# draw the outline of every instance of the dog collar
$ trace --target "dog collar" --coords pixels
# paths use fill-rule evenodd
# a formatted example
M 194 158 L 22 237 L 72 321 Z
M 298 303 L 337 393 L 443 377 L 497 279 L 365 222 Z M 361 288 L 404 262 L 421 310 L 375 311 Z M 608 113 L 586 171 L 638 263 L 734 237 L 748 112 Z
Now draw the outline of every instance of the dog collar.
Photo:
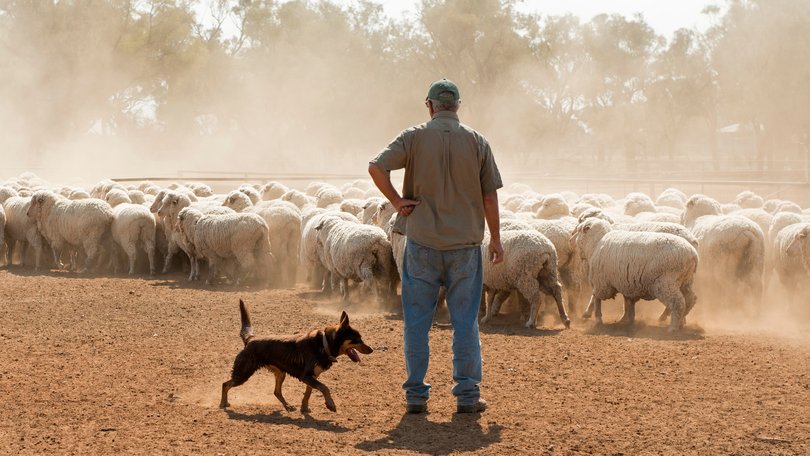
M 322 332 L 323 347 L 327 355 L 332 362 L 336 362 L 337 360 L 334 356 L 333 357 L 329 348 L 327 337 L 325 332 Z

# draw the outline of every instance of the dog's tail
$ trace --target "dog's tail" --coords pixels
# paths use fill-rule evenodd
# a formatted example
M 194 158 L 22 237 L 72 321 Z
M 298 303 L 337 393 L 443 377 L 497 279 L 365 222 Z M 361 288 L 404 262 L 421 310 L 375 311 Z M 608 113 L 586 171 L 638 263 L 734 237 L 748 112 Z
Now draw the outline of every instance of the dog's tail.
M 248 312 L 244 303 L 240 298 L 239 302 L 241 321 L 241 327 L 240 336 L 246 346 L 250 340 L 254 337 L 249 316 Z

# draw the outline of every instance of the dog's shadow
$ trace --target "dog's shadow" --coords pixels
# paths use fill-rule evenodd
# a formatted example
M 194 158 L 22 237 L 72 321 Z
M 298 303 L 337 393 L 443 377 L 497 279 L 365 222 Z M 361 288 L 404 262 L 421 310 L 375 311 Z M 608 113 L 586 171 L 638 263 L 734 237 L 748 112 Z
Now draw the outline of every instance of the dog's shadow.
M 291 425 L 299 427 L 337 433 L 344 433 L 351 430 L 330 421 L 314 419 L 310 414 L 296 415 L 292 415 L 279 411 L 275 411 L 268 414 L 264 413 L 250 414 L 241 413 L 230 409 L 225 410 L 230 419 L 262 423 L 276 425 Z
M 370 452 L 378 452 L 384 450 L 406 450 L 426 454 L 447 454 L 457 452 L 470 452 L 482 449 L 501 441 L 502 426 L 491 422 L 486 430 L 480 423 L 481 414 L 454 414 L 450 422 L 429 422 L 426 414 L 404 414 L 396 427 L 390 430 L 386 436 L 378 439 L 361 442 L 355 446 L 358 450 Z

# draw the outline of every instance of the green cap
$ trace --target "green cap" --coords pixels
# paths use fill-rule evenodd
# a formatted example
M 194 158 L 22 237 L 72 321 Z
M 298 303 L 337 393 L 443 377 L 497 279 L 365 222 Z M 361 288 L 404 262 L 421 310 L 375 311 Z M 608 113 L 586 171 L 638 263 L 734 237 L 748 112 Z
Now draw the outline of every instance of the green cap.
M 459 100 L 460 96 L 458 88 L 453 82 L 445 78 L 431 84 L 426 99 L 436 100 L 443 102 L 454 102 Z

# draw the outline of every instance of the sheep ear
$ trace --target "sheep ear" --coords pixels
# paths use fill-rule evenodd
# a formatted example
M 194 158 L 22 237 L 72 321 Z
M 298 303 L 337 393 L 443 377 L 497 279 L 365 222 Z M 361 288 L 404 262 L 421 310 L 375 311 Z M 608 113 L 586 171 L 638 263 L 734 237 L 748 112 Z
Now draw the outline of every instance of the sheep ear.
M 591 227 L 591 225 L 589 224 L 587 224 L 582 227 L 582 232 L 587 232 Z
M 324 222 L 320 222 L 316 228 L 315 226 L 315 230 L 317 231 L 319 231 L 323 228 Z
M 806 232 L 802 232 L 797 235 L 798 238 L 803 239 L 807 237 L 807 233 Z
M 343 310 L 341 315 L 340 322 L 340 326 L 341 328 L 345 328 L 349 326 L 349 318 L 346 312 L 344 311 Z

